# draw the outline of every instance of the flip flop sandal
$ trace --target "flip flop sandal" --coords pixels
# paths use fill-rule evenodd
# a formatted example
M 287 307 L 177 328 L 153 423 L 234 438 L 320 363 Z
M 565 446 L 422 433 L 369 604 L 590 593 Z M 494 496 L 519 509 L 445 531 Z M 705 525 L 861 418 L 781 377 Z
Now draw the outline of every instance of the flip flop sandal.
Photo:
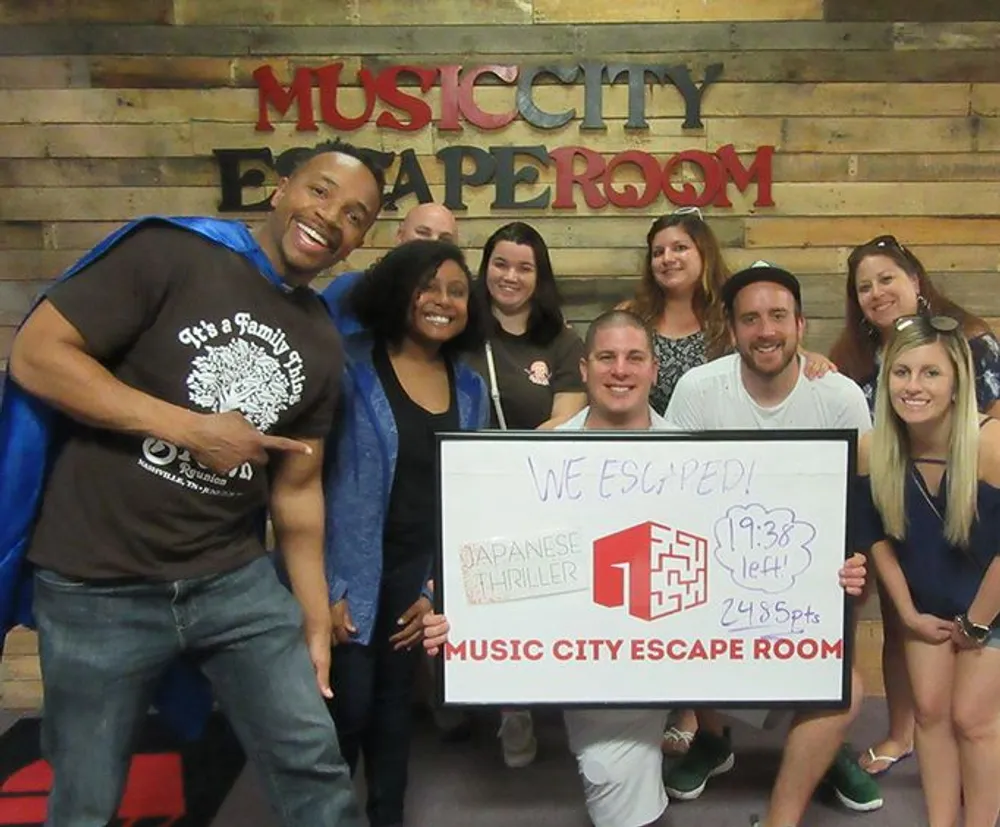
M 867 750 L 868 761 L 867 766 L 861 766 L 870 776 L 875 777 L 882 775 L 888 772 L 899 762 L 911 756 L 913 752 L 912 749 L 898 756 L 878 755 L 874 752 L 874 747 Z M 869 768 L 874 765 L 883 762 L 887 765 L 882 769 L 873 772 Z
M 663 733 L 662 748 L 662 752 L 673 755 L 682 755 L 687 752 L 695 736 L 694 732 L 682 730 L 675 727 L 670 727 Z

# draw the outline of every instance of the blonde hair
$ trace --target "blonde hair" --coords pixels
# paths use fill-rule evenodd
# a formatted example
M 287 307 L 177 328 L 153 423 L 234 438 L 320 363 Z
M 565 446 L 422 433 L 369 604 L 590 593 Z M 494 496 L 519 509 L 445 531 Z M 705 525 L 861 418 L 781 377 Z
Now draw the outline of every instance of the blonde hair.
M 892 407 L 889 388 L 892 367 L 901 355 L 912 349 L 940 341 L 955 369 L 955 382 L 947 460 L 946 512 L 944 516 L 944 536 L 952 546 L 964 547 L 968 545 L 972 525 L 977 515 L 978 459 L 979 423 L 971 352 L 960 327 L 955 332 L 943 333 L 933 329 L 929 320 L 918 317 L 914 323 L 893 334 L 887 346 L 879 373 L 870 459 L 871 484 L 874 501 L 888 535 L 898 540 L 906 539 L 905 493 L 910 449 L 908 428 Z

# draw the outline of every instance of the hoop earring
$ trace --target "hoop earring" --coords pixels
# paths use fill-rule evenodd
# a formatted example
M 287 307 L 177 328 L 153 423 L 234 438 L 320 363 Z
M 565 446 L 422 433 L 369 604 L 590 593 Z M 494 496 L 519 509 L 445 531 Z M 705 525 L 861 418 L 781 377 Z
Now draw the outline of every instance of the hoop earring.
M 930 315 L 931 310 L 929 302 L 922 294 L 918 294 L 917 299 L 917 306 L 918 312 L 922 315 Z

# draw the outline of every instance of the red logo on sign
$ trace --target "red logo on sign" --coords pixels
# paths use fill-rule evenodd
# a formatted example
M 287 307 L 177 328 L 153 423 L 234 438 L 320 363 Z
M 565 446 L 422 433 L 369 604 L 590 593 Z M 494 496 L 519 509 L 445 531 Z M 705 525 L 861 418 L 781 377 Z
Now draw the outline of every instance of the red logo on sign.
M 648 521 L 595 540 L 594 547 L 593 598 L 597 604 L 609 607 L 626 606 L 630 616 L 650 621 L 707 603 L 707 580 L 708 540 L 704 537 L 679 529 Z

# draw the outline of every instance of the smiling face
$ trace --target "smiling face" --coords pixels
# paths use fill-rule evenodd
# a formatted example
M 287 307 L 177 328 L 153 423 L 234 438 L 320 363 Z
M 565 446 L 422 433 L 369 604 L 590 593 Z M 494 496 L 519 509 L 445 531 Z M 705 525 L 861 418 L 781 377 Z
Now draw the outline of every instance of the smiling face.
M 338 152 L 324 152 L 306 161 L 287 178 L 282 179 L 271 199 L 272 210 L 258 239 L 275 268 L 291 284 L 304 285 L 322 271 L 341 261 L 361 245 L 379 210 L 381 195 L 373 175 L 358 159 Z
M 917 313 L 919 289 L 917 279 L 907 273 L 890 257 L 878 254 L 867 256 L 858 264 L 855 275 L 855 289 L 859 306 L 863 315 L 868 322 L 884 333 L 891 331 L 893 323 L 899 318 Z
M 592 410 L 603 418 L 617 420 L 645 416 L 648 408 L 650 390 L 656 379 L 657 367 L 646 332 L 631 325 L 618 324 L 605 327 L 596 333 L 590 353 L 581 362 L 581 371 Z
M 442 263 L 434 276 L 426 286 L 417 290 L 414 295 L 408 334 L 411 339 L 426 344 L 442 345 L 464 332 L 468 319 L 468 305 L 470 289 L 469 277 L 458 263 L 449 260 Z
M 949 414 L 952 408 L 955 391 L 955 367 L 944 346 L 939 340 L 904 351 L 892 363 L 889 374 L 889 396 L 892 409 L 901 420 L 908 425 L 938 421 Z
M 704 265 L 702 256 L 690 235 L 680 226 L 669 226 L 659 231 L 654 237 L 650 246 L 650 268 L 657 285 L 666 292 L 673 294 L 686 294 L 692 292 L 701 280 Z
M 732 319 L 730 323 L 733 340 L 745 366 L 760 377 L 769 379 L 779 376 L 790 366 L 797 355 L 804 329 L 804 321 L 797 315 L 793 294 L 784 287 L 773 282 L 761 281 L 746 286 L 735 296 Z
M 534 294 L 537 282 L 536 262 L 533 249 L 529 246 L 507 241 L 498 241 L 495 246 L 488 261 L 486 273 L 486 285 L 493 307 L 507 316 L 522 312 L 527 309 Z

